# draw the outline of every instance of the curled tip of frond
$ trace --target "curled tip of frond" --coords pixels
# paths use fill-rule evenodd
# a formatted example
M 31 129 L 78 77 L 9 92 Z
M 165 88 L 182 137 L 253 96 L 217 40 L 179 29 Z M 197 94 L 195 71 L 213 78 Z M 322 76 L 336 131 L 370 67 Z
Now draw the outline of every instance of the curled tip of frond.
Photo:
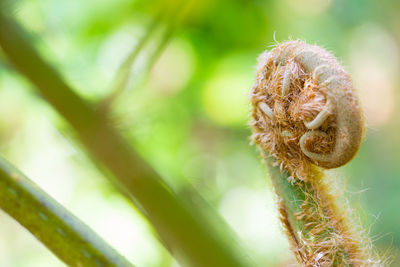
M 382 266 L 381 262 L 371 255 L 368 238 L 356 229 L 349 218 L 348 211 L 337 204 L 338 195 L 332 192 L 322 173 L 322 168 L 335 168 L 343 165 L 352 159 L 358 150 L 362 140 L 364 129 L 363 116 L 350 77 L 334 56 L 322 48 L 299 41 L 288 41 L 278 45 L 270 51 L 263 52 L 258 59 L 256 80 L 251 92 L 252 115 L 250 124 L 253 130 L 252 141 L 262 148 L 267 164 L 271 170 L 271 175 L 279 200 L 280 217 L 292 248 L 302 266 Z
M 270 153 L 293 175 L 301 179 L 308 173 L 311 163 L 324 168 L 335 168 L 343 165 L 352 159 L 358 150 L 363 136 L 364 126 L 362 113 L 350 77 L 334 56 L 322 48 L 299 41 L 289 41 L 278 45 L 270 51 L 262 53 L 259 58 L 257 68 L 257 78 L 252 90 L 251 99 L 253 106 L 252 114 L 253 136 L 254 142 Z

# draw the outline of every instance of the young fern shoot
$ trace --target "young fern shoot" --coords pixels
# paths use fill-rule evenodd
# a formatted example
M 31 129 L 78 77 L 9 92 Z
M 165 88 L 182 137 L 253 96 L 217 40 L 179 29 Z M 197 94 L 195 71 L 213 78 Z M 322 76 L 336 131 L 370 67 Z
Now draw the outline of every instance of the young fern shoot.
M 322 48 L 299 41 L 289 41 L 278 45 L 270 51 L 265 52 L 259 57 L 256 80 L 251 92 L 252 114 L 251 124 L 253 132 L 252 139 L 261 149 L 267 164 L 278 199 L 282 222 L 291 243 L 292 249 L 302 266 L 378 266 L 379 262 L 373 259 L 369 250 L 369 241 L 359 233 L 345 210 L 338 205 L 337 197 L 330 189 L 330 184 L 324 176 L 322 170 L 342 166 L 353 158 L 360 146 L 364 132 L 364 124 L 362 112 L 350 77 L 334 56 Z

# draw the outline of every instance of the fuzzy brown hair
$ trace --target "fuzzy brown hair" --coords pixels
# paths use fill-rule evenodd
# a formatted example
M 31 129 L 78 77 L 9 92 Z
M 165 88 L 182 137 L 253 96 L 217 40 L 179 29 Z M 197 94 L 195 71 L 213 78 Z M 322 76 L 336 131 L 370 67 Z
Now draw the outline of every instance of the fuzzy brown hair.
M 251 93 L 252 111 L 253 141 L 267 151 L 277 159 L 282 168 L 290 172 L 294 178 L 304 179 L 309 172 L 311 162 L 325 168 L 333 168 L 341 166 L 353 158 L 359 147 L 363 136 L 364 122 L 359 104 L 349 76 L 333 55 L 319 47 L 299 41 L 290 41 L 279 45 L 270 51 L 264 53 L 260 56 L 257 70 L 257 77 Z
M 267 164 L 278 199 L 280 218 L 290 242 L 293 251 L 302 266 L 381 266 L 381 261 L 376 260 L 370 247 L 370 241 L 358 228 L 349 215 L 350 210 L 338 204 L 339 195 L 331 190 L 333 183 L 324 176 L 323 169 L 339 167 L 351 160 L 359 149 L 364 131 L 364 121 L 358 100 L 350 77 L 334 56 L 322 48 L 299 41 L 290 41 L 278 45 L 270 51 L 262 54 L 259 58 L 256 81 L 251 92 L 252 114 L 251 124 L 253 131 L 252 139 L 262 150 L 262 155 Z

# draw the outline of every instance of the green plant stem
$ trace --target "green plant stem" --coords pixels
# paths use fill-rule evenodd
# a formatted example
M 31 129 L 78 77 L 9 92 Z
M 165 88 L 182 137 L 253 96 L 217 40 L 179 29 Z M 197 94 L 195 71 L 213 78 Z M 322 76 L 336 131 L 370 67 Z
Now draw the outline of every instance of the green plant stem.
M 28 41 L 24 32 L 13 20 L 4 16 L 0 13 L 0 45 L 8 58 L 19 71 L 32 82 L 41 94 L 70 124 L 76 131 L 80 139 L 92 156 L 108 168 L 124 188 L 124 193 L 128 192 L 132 201 L 139 205 L 144 214 L 155 228 L 164 244 L 178 260 L 182 264 L 188 266 L 205 266 L 209 267 L 238 266 L 249 266 L 245 257 L 235 247 L 231 240 L 224 240 L 199 213 L 182 198 L 176 195 L 172 190 L 148 164 L 135 152 L 125 140 L 110 124 L 107 117 L 97 114 L 95 109 L 75 93 L 52 67 L 42 59 Z
M 60 259 L 70 266 L 94 266 L 98 267 L 105 266 L 127 267 L 132 266 L 126 259 L 119 254 L 86 225 L 53 199 L 17 169 L 9 163 L 0 157 L 0 207 L 27 229 L 52 251 Z
M 168 23 L 164 32 L 163 32 L 161 37 L 159 41 L 150 58 L 149 58 L 144 71 L 145 75 L 147 75 L 153 66 L 154 64 L 162 53 L 164 49 L 167 45 L 171 39 L 175 30 L 177 26 L 177 22 L 172 22 Z
M 149 25 L 146 30 L 144 34 L 135 47 L 128 55 L 123 62 L 117 72 L 112 84 L 113 86 L 111 94 L 101 103 L 107 107 L 113 103 L 117 97 L 121 95 L 126 88 L 129 80 L 131 70 L 137 58 L 154 32 L 160 23 L 161 16 L 157 16 Z
M 166 25 L 156 46 L 150 57 L 148 58 L 143 71 L 145 77 L 147 76 L 152 67 L 170 40 L 179 24 L 184 20 L 187 13 L 188 5 L 190 9 L 190 2 L 182 1 L 171 14 L 164 14 L 165 10 L 158 11 L 156 16 L 152 22 L 151 22 L 146 30 L 144 36 L 139 41 L 137 45 L 126 58 L 121 65 L 113 81 L 113 89 L 110 95 L 101 102 L 101 108 L 107 112 L 109 108 L 123 93 L 128 88 L 128 84 L 132 68 L 135 63 L 137 58 L 154 32 L 164 19 Z
M 304 223 L 295 219 L 294 213 L 295 214 L 301 211 L 300 204 L 304 201 L 306 197 L 305 192 L 301 190 L 301 187 L 291 184 L 288 180 L 289 175 L 285 172 L 281 172 L 279 166 L 274 166 L 274 160 L 271 156 L 267 156 L 266 159 L 267 168 L 276 193 L 279 199 L 280 205 L 284 206 L 287 213 L 288 220 L 296 236 L 296 231 L 302 231 Z
M 277 194 L 281 219 L 292 247 L 293 251 L 301 262 L 307 266 L 315 266 L 319 264 L 322 266 L 372 266 L 372 259 L 362 237 L 356 232 L 347 213 L 345 208 L 340 208 L 338 204 L 337 196 L 331 193 L 324 176 L 320 171 L 316 169 L 311 173 L 308 181 L 302 181 L 298 180 L 290 184 L 287 172 L 281 172 L 279 166 L 275 166 L 273 157 L 269 156 L 264 156 L 276 194 Z

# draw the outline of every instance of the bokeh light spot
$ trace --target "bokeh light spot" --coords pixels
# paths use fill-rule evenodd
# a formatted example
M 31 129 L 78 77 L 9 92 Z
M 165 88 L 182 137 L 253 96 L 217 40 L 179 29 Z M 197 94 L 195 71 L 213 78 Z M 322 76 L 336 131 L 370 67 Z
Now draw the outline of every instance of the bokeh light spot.
M 298 13 L 310 15 L 317 15 L 324 12 L 325 11 L 331 6 L 332 2 L 332 0 L 287 0 L 287 2 L 288 6 Z
M 394 85 L 399 68 L 399 52 L 394 38 L 382 28 L 373 24 L 365 24 L 357 30 L 353 36 L 350 47 L 350 58 L 351 72 L 365 112 L 366 122 L 368 126 L 379 126 L 388 122 L 394 110 Z
M 202 98 L 205 111 L 210 118 L 216 122 L 223 125 L 228 125 L 245 124 L 248 113 L 248 94 L 253 80 L 252 73 L 253 68 L 251 64 L 247 64 L 245 58 L 238 56 L 233 56 L 223 61 L 206 85 L 203 92 L 203 98 Z
M 164 52 L 157 61 L 152 69 L 149 81 L 149 86 L 153 89 L 160 93 L 170 95 L 178 92 L 185 87 L 193 73 L 195 62 L 195 58 L 193 50 L 189 43 L 181 39 L 177 39 L 170 43 Z

